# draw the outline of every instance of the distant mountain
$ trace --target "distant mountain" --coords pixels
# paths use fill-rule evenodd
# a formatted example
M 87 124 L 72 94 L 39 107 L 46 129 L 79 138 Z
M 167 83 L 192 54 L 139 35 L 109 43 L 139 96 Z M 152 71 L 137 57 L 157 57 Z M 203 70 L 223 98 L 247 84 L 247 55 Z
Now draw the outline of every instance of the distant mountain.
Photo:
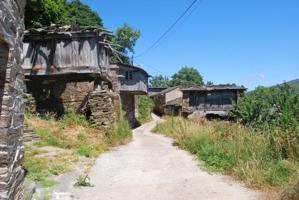
M 299 93 L 299 79 L 296 79 L 291 81 L 285 82 L 296 89 L 296 91 L 298 91 Z
M 299 79 L 294 79 L 296 80 L 293 80 L 285 82 L 287 84 L 294 88 L 295 88 L 295 89 L 299 94 Z M 249 95 L 252 94 L 255 90 L 250 90 L 252 91 L 249 91 L 245 94 Z M 276 87 L 283 84 L 282 82 L 282 84 L 278 84 L 273 86 L 269 86 L 271 87 L 269 88 Z

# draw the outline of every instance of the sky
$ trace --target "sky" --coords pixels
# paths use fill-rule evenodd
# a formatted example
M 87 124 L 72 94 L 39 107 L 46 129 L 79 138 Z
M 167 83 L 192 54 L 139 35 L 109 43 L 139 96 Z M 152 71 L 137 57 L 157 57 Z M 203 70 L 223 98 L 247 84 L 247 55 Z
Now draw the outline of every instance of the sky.
M 204 0 L 196 6 L 191 14 L 180 23 L 158 46 L 142 56 L 134 59 L 134 64 L 140 65 L 153 76 L 161 74 L 170 77 L 184 66 L 194 67 L 201 73 L 205 81 L 211 81 L 215 84 L 235 83 L 246 87 L 251 90 L 258 86 L 269 86 L 299 78 L 299 0 Z M 165 31 L 184 11 L 194 0 L 82 0 L 100 15 L 104 22 L 104 26 L 109 30 L 114 31 L 125 23 L 141 31 L 141 36 L 135 48 L 136 57 L 154 43 Z

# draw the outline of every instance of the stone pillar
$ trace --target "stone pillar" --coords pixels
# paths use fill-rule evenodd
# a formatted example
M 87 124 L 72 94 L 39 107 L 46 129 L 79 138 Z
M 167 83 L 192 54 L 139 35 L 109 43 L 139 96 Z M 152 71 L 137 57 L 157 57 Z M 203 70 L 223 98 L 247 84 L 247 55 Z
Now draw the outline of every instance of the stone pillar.
M 88 105 L 88 110 L 90 110 L 90 121 L 95 124 L 101 126 L 107 127 L 111 127 L 115 121 L 116 119 L 116 113 L 115 108 L 116 110 L 115 103 L 115 97 L 118 97 L 112 93 L 108 92 L 104 90 L 100 91 L 94 90 L 90 95 Z
M 23 159 L 24 152 L 21 139 L 23 132 L 23 120 L 24 116 L 23 99 L 24 86 L 23 81 L 23 76 L 21 67 L 22 61 L 22 35 L 24 30 L 23 19 L 25 3 L 25 0 L 1 0 L 0 3 L 0 200 L 16 200 L 23 199 L 23 189 L 24 171 L 21 166 L 21 163 Z

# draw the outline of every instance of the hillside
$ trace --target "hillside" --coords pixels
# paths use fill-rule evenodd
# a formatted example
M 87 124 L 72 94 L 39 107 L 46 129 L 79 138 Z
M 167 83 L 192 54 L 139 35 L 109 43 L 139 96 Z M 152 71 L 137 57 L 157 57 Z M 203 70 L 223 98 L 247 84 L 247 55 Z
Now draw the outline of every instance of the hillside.
M 296 79 L 291 81 L 285 82 L 295 88 L 298 93 L 299 91 L 299 79 Z

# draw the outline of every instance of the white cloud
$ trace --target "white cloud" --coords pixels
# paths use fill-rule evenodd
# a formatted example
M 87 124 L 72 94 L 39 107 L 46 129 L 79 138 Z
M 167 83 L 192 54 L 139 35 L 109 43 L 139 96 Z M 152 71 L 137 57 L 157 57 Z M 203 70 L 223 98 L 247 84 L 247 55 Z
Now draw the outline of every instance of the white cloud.
M 265 75 L 262 73 L 260 73 L 259 76 L 260 79 L 265 79 Z

